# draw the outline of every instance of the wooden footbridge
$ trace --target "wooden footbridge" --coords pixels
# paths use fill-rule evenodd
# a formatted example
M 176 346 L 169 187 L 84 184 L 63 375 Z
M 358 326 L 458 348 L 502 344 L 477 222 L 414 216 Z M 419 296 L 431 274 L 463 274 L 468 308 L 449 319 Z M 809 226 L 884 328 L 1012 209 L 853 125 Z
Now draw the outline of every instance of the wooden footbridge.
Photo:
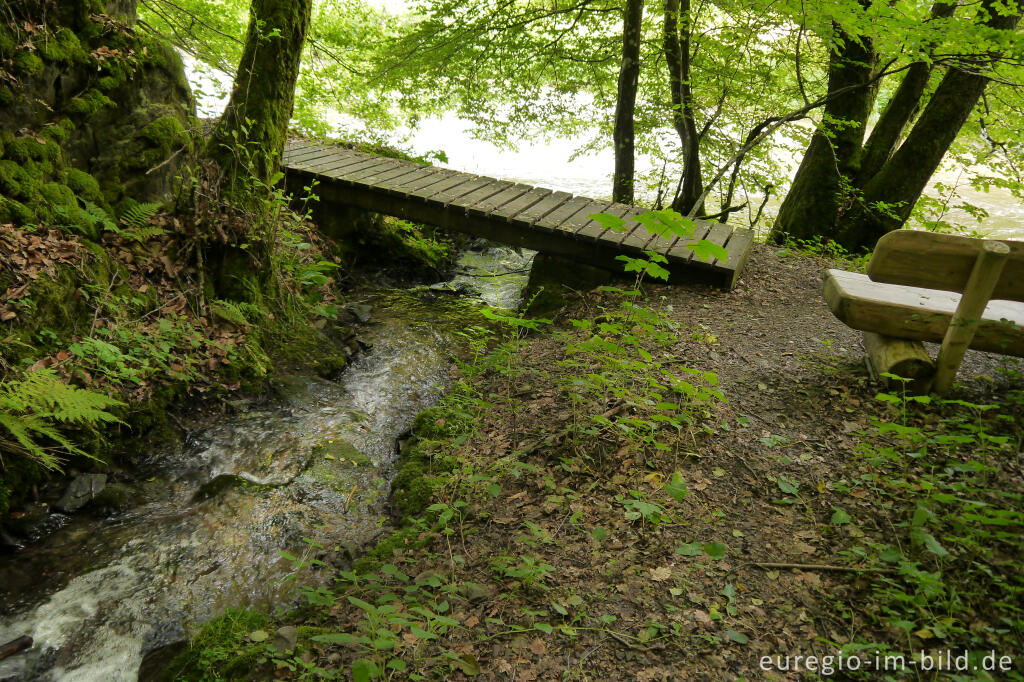
M 666 238 L 651 234 L 633 218 L 647 209 L 571 195 L 567 193 L 389 158 L 385 158 L 341 147 L 303 141 L 289 142 L 282 161 L 290 185 L 301 187 L 314 179 L 319 182 L 316 191 L 322 203 L 339 204 L 451 229 L 621 272 L 622 264 L 614 259 L 619 254 L 638 256 L 648 249 L 666 256 L 672 280 L 703 278 L 732 289 L 748 258 L 753 239 L 751 230 L 734 229 L 725 224 L 699 221 L 694 238 Z M 728 259 L 702 262 L 686 245 L 704 239 L 726 248 Z M 622 217 L 626 222 L 626 232 L 607 229 L 588 216 L 602 212 Z

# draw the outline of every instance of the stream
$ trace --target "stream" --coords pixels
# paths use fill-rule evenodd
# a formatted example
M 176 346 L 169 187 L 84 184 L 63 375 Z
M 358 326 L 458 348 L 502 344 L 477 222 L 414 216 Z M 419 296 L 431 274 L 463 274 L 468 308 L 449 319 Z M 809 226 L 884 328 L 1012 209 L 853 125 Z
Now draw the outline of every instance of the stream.
M 408 431 L 417 413 L 437 402 L 450 381 L 451 353 L 471 309 L 483 302 L 496 307 L 516 307 L 533 257 L 502 246 L 464 252 L 453 280 L 428 287 L 357 292 L 353 299 L 372 307 L 371 320 L 358 331 L 365 350 L 334 382 L 311 376 L 288 375 L 274 379 L 274 398 L 251 409 L 239 409 L 200 433 L 190 434 L 184 446 L 151 452 L 139 466 L 141 504 L 105 518 L 53 513 L 39 526 L 40 541 L 17 553 L 0 556 L 0 644 L 28 634 L 34 647 L 0 662 L 0 680 L 136 681 L 144 655 L 186 639 L 198 626 L 232 606 L 277 607 L 295 603 L 295 584 L 327 584 L 333 569 L 298 569 L 281 552 L 303 558 L 320 551 L 350 552 L 373 542 L 384 531 L 390 482 L 397 457 L 397 439 Z

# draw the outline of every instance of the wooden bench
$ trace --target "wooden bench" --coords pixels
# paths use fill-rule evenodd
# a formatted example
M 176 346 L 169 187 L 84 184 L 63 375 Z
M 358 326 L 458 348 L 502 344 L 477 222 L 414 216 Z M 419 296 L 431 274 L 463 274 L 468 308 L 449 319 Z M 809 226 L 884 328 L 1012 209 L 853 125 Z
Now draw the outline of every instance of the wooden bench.
M 915 380 L 915 390 L 931 390 L 941 395 L 947 393 L 968 348 L 1024 358 L 1024 242 L 996 241 L 900 229 L 883 236 L 876 245 L 866 275 L 838 270 L 827 270 L 824 282 L 824 296 L 832 312 L 848 326 L 865 332 L 864 339 L 869 369 L 875 377 L 887 372 Z M 934 364 L 920 341 L 942 342 Z

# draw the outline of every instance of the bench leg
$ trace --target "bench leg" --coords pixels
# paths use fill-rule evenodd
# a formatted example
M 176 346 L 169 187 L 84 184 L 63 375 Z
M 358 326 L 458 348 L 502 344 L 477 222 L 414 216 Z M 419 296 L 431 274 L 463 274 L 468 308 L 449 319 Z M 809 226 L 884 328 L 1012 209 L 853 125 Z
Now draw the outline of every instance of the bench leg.
M 871 332 L 864 332 L 863 339 L 869 372 L 875 380 L 884 380 L 883 373 L 889 373 L 912 380 L 906 388 L 915 393 L 926 393 L 935 371 L 935 366 L 930 356 L 920 341 L 902 339 Z
M 936 362 L 937 366 L 933 388 L 936 393 L 943 395 L 949 390 L 994 289 L 1000 277 L 1010 251 L 1005 243 L 993 241 L 983 242 L 959 304 L 946 332 Z

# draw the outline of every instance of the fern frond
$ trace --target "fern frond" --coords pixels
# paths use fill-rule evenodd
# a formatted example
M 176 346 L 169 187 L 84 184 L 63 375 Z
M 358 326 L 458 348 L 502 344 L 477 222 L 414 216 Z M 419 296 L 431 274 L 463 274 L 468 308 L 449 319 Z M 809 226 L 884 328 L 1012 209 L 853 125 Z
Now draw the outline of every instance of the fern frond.
M 30 373 L 19 381 L 0 382 L 0 447 L 23 454 L 47 469 L 58 469 L 60 460 L 40 444 L 40 439 L 51 441 L 65 451 L 74 454 L 89 456 L 59 430 L 58 425 L 94 426 L 98 424 L 120 421 L 106 409 L 124 404 L 109 396 L 69 385 L 59 380 L 51 370 L 45 369 Z
M 85 201 L 85 211 L 101 225 L 103 230 L 119 233 L 120 231 L 116 223 L 107 211 L 93 202 Z
M 211 302 L 210 308 L 215 316 L 231 324 L 241 327 L 248 327 L 250 324 L 241 308 L 236 304 L 232 302 L 223 300 L 215 300 Z
M 136 230 L 148 225 L 150 221 L 160 210 L 162 204 L 156 203 L 149 203 L 127 202 L 127 203 L 120 217 L 121 222 L 128 230 Z

